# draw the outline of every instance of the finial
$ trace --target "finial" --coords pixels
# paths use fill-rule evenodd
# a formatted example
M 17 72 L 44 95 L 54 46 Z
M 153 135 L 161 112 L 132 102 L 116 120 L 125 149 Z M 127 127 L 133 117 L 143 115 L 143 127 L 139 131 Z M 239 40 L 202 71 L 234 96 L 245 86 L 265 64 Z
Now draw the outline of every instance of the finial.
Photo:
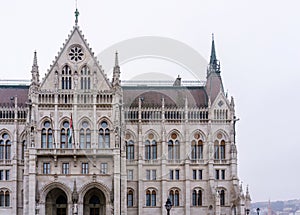
M 75 24 L 77 27 L 78 22 L 79 10 L 78 12 L 77 5 L 77 0 L 76 0 L 76 4 L 75 17 Z
M 212 33 L 212 41 L 214 41 L 214 33 Z

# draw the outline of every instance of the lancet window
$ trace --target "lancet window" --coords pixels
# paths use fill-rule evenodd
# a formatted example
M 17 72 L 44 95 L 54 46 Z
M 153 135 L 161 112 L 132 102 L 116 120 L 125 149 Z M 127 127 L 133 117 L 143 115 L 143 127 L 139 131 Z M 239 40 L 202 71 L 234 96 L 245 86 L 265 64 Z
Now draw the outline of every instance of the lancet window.
M 70 123 L 68 121 L 64 121 L 62 127 L 60 131 L 60 136 L 61 148 L 72 148 L 73 140 L 72 142 L 73 137 L 71 136 L 73 136 L 72 131 L 73 133 L 71 126 L 70 128 Z
M 217 138 L 214 143 L 214 159 L 219 160 L 219 159 L 224 160 L 226 156 L 225 151 L 225 144 L 224 135 L 222 133 L 218 133 L 217 136 Z
M 81 76 L 80 81 L 81 89 L 84 90 L 89 90 L 91 87 L 91 83 L 90 72 L 89 68 L 85 65 L 82 69 L 81 72 Z
M 3 133 L 0 138 L 0 160 L 10 160 L 11 158 L 11 140 L 9 135 L 7 134 L 9 133 Z
M 171 136 L 168 142 L 168 159 L 171 160 L 175 160 L 180 159 L 180 142 L 178 138 L 178 134 L 174 132 L 171 135 Z
M 197 132 L 197 133 L 194 134 L 193 139 L 191 143 L 191 154 L 192 160 L 203 159 L 203 138 L 201 134 Z
M 50 122 L 50 120 L 49 122 L 48 120 L 44 122 L 43 125 L 41 132 L 41 148 L 52 148 L 53 146 L 53 133 L 52 126 Z
M 64 89 L 72 89 L 72 72 L 69 66 L 67 65 L 65 66 L 64 66 L 62 70 L 61 83 L 61 88 Z
M 147 138 L 145 142 L 145 158 L 146 160 L 157 159 L 157 143 L 155 139 L 155 137 L 153 133 L 149 133 L 147 136 Z
M 109 126 L 107 122 L 108 121 L 103 120 L 100 124 L 99 135 L 99 139 L 98 144 L 99 148 L 110 148 L 110 131 Z
M 125 137 L 126 141 L 125 139 L 126 151 L 126 156 L 127 160 L 133 160 L 134 158 L 134 142 L 131 134 L 127 133 Z
M 80 148 L 91 148 L 91 131 L 89 123 L 87 121 L 83 121 L 81 124 L 80 135 L 79 133 L 80 143 Z
M 198 189 L 194 189 L 192 193 L 192 205 L 195 206 L 202 206 L 202 190 Z

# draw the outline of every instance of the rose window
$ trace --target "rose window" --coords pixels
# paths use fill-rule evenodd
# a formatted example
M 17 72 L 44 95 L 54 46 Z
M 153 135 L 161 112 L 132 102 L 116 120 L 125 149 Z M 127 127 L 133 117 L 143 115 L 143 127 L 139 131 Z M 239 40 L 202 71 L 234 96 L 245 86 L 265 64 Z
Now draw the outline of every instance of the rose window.
M 82 49 L 79 45 L 75 45 L 77 46 L 74 46 L 70 49 L 69 54 L 70 61 L 71 60 L 75 62 L 77 62 L 83 60 L 84 56 L 83 50 Z

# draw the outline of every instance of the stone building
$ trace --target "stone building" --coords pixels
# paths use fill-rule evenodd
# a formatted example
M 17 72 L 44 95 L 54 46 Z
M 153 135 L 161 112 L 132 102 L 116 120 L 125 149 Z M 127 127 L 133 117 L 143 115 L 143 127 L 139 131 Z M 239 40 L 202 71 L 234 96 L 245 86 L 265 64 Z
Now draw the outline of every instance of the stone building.
M 107 78 L 83 36 L 76 22 L 73 29 L 44 79 L 40 80 L 36 51 L 34 56 L 30 83 L 2 84 L 0 90 L 0 214 L 44 214 L 48 215 L 81 214 L 101 215 L 108 214 L 166 214 L 165 203 L 169 196 L 172 203 L 171 215 L 217 214 L 245 214 L 245 209 L 250 207 L 250 198 L 248 190 L 244 194 L 237 175 L 237 152 L 235 138 L 235 125 L 236 119 L 233 98 L 229 99 L 224 93 L 219 64 L 217 60 L 213 40 L 210 60 L 207 71 L 207 78 L 205 82 L 183 83 L 179 77 L 170 85 L 146 85 L 122 84 L 120 77 L 120 68 L 116 52 L 112 81 Z

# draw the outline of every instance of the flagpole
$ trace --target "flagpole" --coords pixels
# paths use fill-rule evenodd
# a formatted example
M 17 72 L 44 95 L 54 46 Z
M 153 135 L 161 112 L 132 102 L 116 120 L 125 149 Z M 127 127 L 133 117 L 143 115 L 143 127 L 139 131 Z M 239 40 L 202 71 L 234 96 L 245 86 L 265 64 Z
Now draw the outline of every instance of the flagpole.
M 73 140 L 74 148 L 76 148 L 75 134 L 73 121 L 72 119 L 72 135 L 73 133 L 72 137 L 73 135 Z M 71 115 L 72 117 L 72 112 Z

